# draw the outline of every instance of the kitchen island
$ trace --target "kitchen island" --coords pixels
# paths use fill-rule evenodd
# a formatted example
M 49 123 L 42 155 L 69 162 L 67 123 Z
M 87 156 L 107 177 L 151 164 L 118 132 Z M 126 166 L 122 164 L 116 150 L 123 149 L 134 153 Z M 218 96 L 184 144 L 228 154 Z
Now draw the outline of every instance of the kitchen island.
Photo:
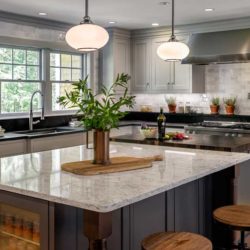
M 83 234 L 83 230 L 90 240 L 92 249 L 102 249 L 103 238 L 108 238 L 108 250 L 114 250 L 127 249 L 136 250 L 140 249 L 140 242 L 142 238 L 151 233 L 164 230 L 183 230 L 196 232 L 211 237 L 214 233 L 211 228 L 211 213 L 214 208 L 226 204 L 232 204 L 233 200 L 231 186 L 234 175 L 234 166 L 250 159 L 250 154 L 226 152 L 208 151 L 126 143 L 111 143 L 110 151 L 112 156 L 131 156 L 142 157 L 160 154 L 165 158 L 162 162 L 154 162 L 152 167 L 147 169 L 111 174 L 92 176 L 79 176 L 61 171 L 60 167 L 62 163 L 88 159 L 92 159 L 92 150 L 82 146 L 16 156 L 1 159 L 0 199 L 2 203 L 18 207 L 36 212 L 40 210 L 41 228 L 48 228 L 42 232 L 40 250 L 55 249 L 66 250 L 87 249 L 89 244 Z M 101 235 L 97 236 L 90 235 L 89 226 L 96 227 Z M 219 181 L 219 190 L 215 188 Z M 24 205 L 32 202 L 36 205 Z M 113 226 L 113 234 L 110 233 Z

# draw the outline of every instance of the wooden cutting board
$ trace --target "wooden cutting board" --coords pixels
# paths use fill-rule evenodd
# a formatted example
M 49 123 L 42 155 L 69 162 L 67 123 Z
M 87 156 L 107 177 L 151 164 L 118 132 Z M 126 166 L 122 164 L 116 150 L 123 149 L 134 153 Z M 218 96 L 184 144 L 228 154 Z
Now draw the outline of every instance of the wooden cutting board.
M 152 167 L 152 162 L 155 161 L 161 161 L 163 160 L 162 156 L 158 155 L 156 155 L 156 156 L 144 158 L 130 157 L 117 157 L 111 158 L 111 164 L 109 165 L 93 164 L 91 160 L 66 163 L 65 163 L 61 165 L 61 170 L 80 175 L 86 175 L 84 176 L 94 175 L 98 175 L 103 174 L 120 172 L 140 169 Z

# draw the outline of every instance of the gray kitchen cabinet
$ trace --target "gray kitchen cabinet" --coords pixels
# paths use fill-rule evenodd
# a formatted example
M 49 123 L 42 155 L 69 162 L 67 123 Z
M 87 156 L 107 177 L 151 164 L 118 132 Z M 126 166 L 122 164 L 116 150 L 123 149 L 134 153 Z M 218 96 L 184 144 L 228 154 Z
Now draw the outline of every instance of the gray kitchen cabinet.
M 21 154 L 25 154 L 27 151 L 27 142 L 25 139 L 21 139 L 19 140 L 8 140 L 0 142 L 0 157 L 4 157 L 16 155 Z
M 173 85 L 171 84 L 172 80 L 171 76 L 172 64 L 168 62 L 163 61 L 157 54 L 157 50 L 159 46 L 163 43 L 167 42 L 169 40 L 166 38 L 155 38 L 157 39 L 152 39 L 152 59 L 151 64 L 152 62 L 151 69 L 152 67 L 151 78 L 151 88 L 152 92 L 156 91 L 164 91 L 168 92 L 169 88 Z
M 147 37 L 138 39 L 134 39 L 132 52 L 133 54 L 132 91 L 134 93 L 166 93 L 164 94 L 173 93 L 201 93 L 205 91 L 204 71 L 204 67 L 198 66 L 194 66 L 187 64 L 181 64 L 181 62 L 166 62 L 157 56 L 157 50 L 160 45 L 168 41 L 169 37 L 165 36 L 157 37 L 150 36 L 152 37 Z M 189 36 L 186 34 L 178 35 L 179 41 L 187 42 Z
M 99 76 L 102 84 L 107 87 L 110 87 L 116 78 L 118 74 L 125 73 L 131 75 L 131 48 L 130 50 L 131 44 L 130 34 L 128 31 L 117 29 L 109 30 L 110 38 L 108 44 L 100 51 L 99 64 L 100 73 Z M 119 87 L 115 90 L 118 94 L 123 92 L 123 88 Z
M 76 146 L 86 144 L 86 133 L 81 133 L 67 134 L 48 137 L 35 138 L 31 139 L 27 139 L 27 152 L 30 153 L 43 151 L 61 148 Z
M 133 42 L 133 46 L 132 50 L 133 58 L 132 83 L 132 87 L 131 89 L 133 93 L 146 93 L 151 91 L 151 79 L 150 81 L 151 75 L 151 62 L 150 64 L 151 58 L 151 40 L 146 39 L 142 39 L 140 40 L 136 40 Z

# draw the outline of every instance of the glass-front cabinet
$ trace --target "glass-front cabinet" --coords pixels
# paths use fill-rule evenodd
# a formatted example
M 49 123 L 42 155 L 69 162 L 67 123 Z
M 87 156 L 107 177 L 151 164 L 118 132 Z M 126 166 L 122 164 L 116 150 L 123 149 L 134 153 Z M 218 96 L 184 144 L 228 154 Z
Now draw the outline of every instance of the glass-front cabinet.
M 0 194 L 0 250 L 46 250 L 50 249 L 48 239 L 49 239 L 48 220 L 48 204 L 46 201 L 42 201 L 26 197 L 20 197 L 20 195 L 16 195 L 1 191 Z

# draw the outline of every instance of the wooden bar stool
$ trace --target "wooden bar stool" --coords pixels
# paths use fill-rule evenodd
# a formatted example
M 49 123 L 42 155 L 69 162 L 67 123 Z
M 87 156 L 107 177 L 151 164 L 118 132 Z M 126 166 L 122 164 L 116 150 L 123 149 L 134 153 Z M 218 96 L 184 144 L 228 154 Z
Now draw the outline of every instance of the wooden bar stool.
M 159 233 L 153 234 L 145 238 L 142 242 L 142 250 L 212 250 L 212 243 L 206 238 L 200 235 L 195 234 L 186 232 L 161 232 L 163 233 Z
M 240 231 L 240 241 L 237 247 L 237 249 L 242 250 L 249 249 L 246 244 L 245 241 L 245 231 L 250 231 L 250 206 L 246 205 L 233 205 L 231 206 L 227 206 L 219 208 L 214 211 L 213 216 L 216 221 L 225 225 L 231 229 L 233 230 Z

